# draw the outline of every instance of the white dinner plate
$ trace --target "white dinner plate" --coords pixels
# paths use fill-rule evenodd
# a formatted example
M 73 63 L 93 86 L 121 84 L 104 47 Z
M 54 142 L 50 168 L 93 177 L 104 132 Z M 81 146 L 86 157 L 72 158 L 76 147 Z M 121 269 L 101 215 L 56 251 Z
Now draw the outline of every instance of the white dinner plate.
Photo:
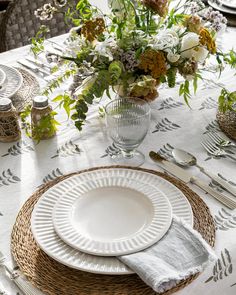
M 73 248 L 60 239 L 54 229 L 52 214 L 55 205 L 60 197 L 61 190 L 56 187 L 58 186 L 54 186 L 44 193 L 35 206 L 31 219 L 31 226 L 33 235 L 40 248 L 47 254 L 54 259 L 63 264 L 76 269 L 89 272 L 96 273 L 114 275 L 122 275 L 132 273 L 132 271 L 115 257 L 105 257 L 92 255 L 81 252 Z M 112 175 L 113 171 L 119 171 L 119 176 L 121 177 L 133 179 L 139 179 L 143 182 L 147 181 L 150 186 L 157 188 L 165 194 L 169 200 L 172 207 L 172 212 L 177 216 L 184 219 L 189 225 L 193 226 L 193 216 L 190 204 L 182 192 L 169 182 L 153 174 L 141 171 L 121 168 L 111 168 L 109 169 L 104 169 L 96 170 L 93 172 L 101 170 L 108 175 L 108 179 Z M 81 174 L 88 180 L 91 172 L 85 172 Z M 65 183 L 70 180 L 70 178 L 63 181 Z
M 14 68 L 12 67 L 0 64 L 0 69 L 4 71 L 6 75 L 6 77 L 5 81 L 0 90 L 0 99 L 3 98 L 9 98 L 15 94 L 19 89 L 22 85 L 23 81 L 23 78 L 20 72 Z
M 6 79 L 6 75 L 4 71 L 0 68 L 0 88 L 1 90 L 2 86 L 4 83 Z
M 221 0 L 221 3 L 226 6 L 231 8 L 236 9 L 236 0 Z
M 83 175 L 78 175 L 71 178 L 65 185 L 63 182 L 56 186 L 61 189 L 61 197 L 54 208 L 53 219 L 55 229 L 58 235 L 69 245 L 83 252 L 95 255 L 104 256 L 116 256 L 128 254 L 140 251 L 152 245 L 162 238 L 169 228 L 172 220 L 172 211 L 170 203 L 163 193 L 149 185 L 147 181 L 143 182 L 141 179 L 127 178 L 119 175 L 119 171 L 115 170 L 110 173 L 103 170 L 90 172 L 88 178 Z
M 222 6 L 222 2 L 215 0 L 208 0 L 208 4 L 213 7 L 213 8 L 222 12 L 225 13 L 236 15 L 236 10 L 223 5 Z

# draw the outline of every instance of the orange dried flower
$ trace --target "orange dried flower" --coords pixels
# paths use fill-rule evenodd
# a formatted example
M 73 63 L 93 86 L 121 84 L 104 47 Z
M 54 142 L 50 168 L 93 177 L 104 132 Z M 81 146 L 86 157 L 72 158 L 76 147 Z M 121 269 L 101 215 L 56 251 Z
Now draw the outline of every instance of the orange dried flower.
M 202 27 L 201 18 L 199 16 L 195 15 L 189 15 L 185 17 L 184 24 L 190 32 L 193 32 L 198 34 Z
M 144 72 L 149 74 L 155 79 L 157 79 L 161 77 L 162 75 L 166 74 L 167 69 L 166 66 L 166 60 L 164 55 L 162 52 L 153 50 L 154 49 L 147 49 L 140 57 L 140 61 L 139 66 L 138 64 L 139 69 L 144 70 Z
M 147 7 L 151 9 L 156 12 L 156 13 L 162 17 L 165 16 L 168 12 L 168 0 L 143 0 L 143 4 Z
M 213 54 L 216 53 L 216 46 L 215 41 L 208 30 L 206 28 L 202 28 L 200 31 L 199 35 L 200 37 L 200 43 L 204 46 L 206 46 L 209 52 Z
M 105 28 L 105 23 L 103 18 L 95 18 L 97 19 L 90 20 L 85 22 L 81 29 L 81 33 L 87 40 L 91 41 L 95 40 L 98 36 L 104 32 Z

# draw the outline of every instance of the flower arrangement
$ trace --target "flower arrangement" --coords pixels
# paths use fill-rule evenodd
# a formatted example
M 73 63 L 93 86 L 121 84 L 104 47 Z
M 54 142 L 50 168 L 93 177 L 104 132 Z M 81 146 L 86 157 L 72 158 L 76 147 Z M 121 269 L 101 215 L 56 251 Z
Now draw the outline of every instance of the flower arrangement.
M 106 15 L 97 8 L 91 5 L 88 0 L 79 0 L 75 8 L 68 0 L 54 0 L 53 4 L 46 4 L 34 13 L 42 20 L 50 20 L 55 13 L 63 12 L 66 22 L 70 21 L 76 26 L 70 31 L 65 52 L 61 56 L 57 56 L 58 63 L 66 65 L 64 73 L 46 87 L 43 94 L 47 95 L 60 85 L 60 83 L 72 75 L 74 77 L 74 81 L 69 90 L 53 99 L 64 107 L 67 113 L 75 122 L 76 127 L 81 130 L 84 123 L 89 106 L 96 98 L 100 99 L 105 92 L 110 98 L 110 88 L 120 95 L 142 98 L 148 100 L 154 100 L 158 95 L 157 88 L 160 83 L 168 83 L 168 87 L 175 87 L 177 74 L 185 78 L 179 89 L 179 94 L 183 96 L 187 104 L 190 97 L 191 82 L 196 92 L 198 79 L 202 79 L 201 73 L 205 60 L 214 55 L 221 71 L 223 63 L 228 63 L 232 66 L 236 67 L 236 54 L 232 51 L 226 54 L 220 52 L 217 48 L 215 39 L 217 34 L 226 28 L 226 19 L 218 12 L 206 7 L 201 0 L 191 1 L 180 1 L 170 8 L 170 0 L 109 0 L 111 15 Z M 42 36 L 34 39 L 32 50 L 38 53 L 42 48 Z

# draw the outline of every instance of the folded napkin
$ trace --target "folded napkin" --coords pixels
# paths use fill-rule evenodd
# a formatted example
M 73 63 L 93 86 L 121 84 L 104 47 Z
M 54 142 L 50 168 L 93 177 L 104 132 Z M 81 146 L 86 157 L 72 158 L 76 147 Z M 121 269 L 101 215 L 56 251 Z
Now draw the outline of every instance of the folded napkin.
M 182 220 L 174 216 L 171 227 L 165 236 L 158 242 L 152 246 L 140 252 L 118 257 L 125 264 L 136 273 L 138 274 L 141 279 L 155 291 L 159 293 L 162 293 L 172 288 L 177 285 L 180 280 L 188 278 L 191 274 L 192 275 L 202 271 L 210 261 L 215 261 L 217 258 L 213 250 L 205 241 L 198 232 L 193 229 Z

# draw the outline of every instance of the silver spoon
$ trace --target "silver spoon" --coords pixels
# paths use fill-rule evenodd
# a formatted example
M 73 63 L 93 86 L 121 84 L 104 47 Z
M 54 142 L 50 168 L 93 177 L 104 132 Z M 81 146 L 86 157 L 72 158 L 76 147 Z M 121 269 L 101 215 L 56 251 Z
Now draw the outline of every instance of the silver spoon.
M 229 192 L 235 196 L 236 196 L 236 189 L 227 182 L 218 176 L 213 174 L 205 169 L 197 163 L 197 161 L 196 157 L 189 153 L 185 151 L 180 149 L 175 148 L 172 150 L 172 154 L 176 162 L 182 166 L 194 166 L 194 165 L 199 168 L 200 171 L 219 184 Z

